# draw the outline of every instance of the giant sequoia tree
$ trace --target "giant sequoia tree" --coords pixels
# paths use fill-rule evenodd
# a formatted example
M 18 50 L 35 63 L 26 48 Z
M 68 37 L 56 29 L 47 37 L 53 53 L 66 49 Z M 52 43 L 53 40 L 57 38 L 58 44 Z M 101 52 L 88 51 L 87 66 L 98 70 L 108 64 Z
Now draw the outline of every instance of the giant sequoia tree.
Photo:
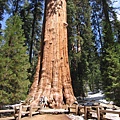
M 38 64 L 36 68 L 36 72 L 33 83 L 30 90 L 28 97 L 28 100 L 32 98 L 33 102 L 30 104 L 35 105 L 37 105 L 41 96 L 46 96 L 50 105 L 50 107 L 55 108 L 60 108 L 65 104 L 71 105 L 75 100 L 75 99 L 71 83 L 71 80 L 69 66 L 68 58 L 67 39 L 67 32 L 66 13 L 66 0 L 46 0 L 45 3 L 45 9 L 44 20 L 43 33 L 42 46 L 41 53 L 38 60 Z

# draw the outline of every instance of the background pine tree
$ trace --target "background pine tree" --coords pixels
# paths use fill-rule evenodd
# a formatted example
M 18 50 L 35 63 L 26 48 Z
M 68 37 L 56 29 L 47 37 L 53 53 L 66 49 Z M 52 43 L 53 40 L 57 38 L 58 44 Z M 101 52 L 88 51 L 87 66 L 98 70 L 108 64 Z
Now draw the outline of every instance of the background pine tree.
M 3 38 L 1 39 L 0 50 L 0 70 L 1 68 L 0 77 L 0 103 L 3 104 L 12 104 L 17 102 L 20 100 L 24 100 L 26 97 L 28 89 L 29 82 L 28 77 L 28 71 L 27 71 L 30 66 L 28 61 L 28 57 L 27 50 L 24 43 L 25 39 L 22 28 L 23 23 L 18 15 L 16 15 L 11 17 L 7 20 Z

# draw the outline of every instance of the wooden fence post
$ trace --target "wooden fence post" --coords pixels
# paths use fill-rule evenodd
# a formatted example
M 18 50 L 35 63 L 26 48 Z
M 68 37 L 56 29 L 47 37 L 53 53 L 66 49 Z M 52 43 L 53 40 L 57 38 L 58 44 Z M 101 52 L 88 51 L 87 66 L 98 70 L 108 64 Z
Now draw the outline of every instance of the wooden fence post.
M 76 105 L 76 115 L 78 115 L 78 105 Z
M 101 108 L 97 107 L 97 120 L 100 120 L 100 109 Z
M 19 120 L 21 119 L 22 113 L 22 105 L 20 105 L 19 108 L 18 119 Z
M 87 120 L 87 106 L 84 106 L 84 112 L 85 120 Z
M 32 117 L 32 104 L 30 107 L 30 117 Z

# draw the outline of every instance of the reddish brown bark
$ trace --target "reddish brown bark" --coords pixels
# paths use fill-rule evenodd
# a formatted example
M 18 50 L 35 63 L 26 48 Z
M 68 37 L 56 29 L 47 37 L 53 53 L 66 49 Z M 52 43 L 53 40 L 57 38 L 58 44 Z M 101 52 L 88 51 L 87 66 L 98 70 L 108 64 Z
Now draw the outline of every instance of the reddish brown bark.
M 48 99 L 49 105 L 53 108 L 61 108 L 63 104 L 66 104 L 71 105 L 74 101 L 75 103 L 75 99 L 71 83 L 70 71 L 69 67 L 68 56 L 68 51 L 67 44 L 68 46 L 67 39 L 67 32 L 66 13 L 66 0 L 46 0 L 45 18 L 44 25 L 43 39 L 41 57 L 41 61 L 39 60 L 36 72 L 35 79 L 32 86 L 29 94 L 34 100 L 32 103 L 32 105 L 37 105 L 41 96 L 46 96 Z
M 30 95 L 33 99 L 34 98 L 38 88 L 39 78 L 40 64 L 40 53 L 38 56 L 38 61 L 36 69 L 36 72 L 34 76 L 34 80 L 30 90 L 29 93 L 29 97 Z

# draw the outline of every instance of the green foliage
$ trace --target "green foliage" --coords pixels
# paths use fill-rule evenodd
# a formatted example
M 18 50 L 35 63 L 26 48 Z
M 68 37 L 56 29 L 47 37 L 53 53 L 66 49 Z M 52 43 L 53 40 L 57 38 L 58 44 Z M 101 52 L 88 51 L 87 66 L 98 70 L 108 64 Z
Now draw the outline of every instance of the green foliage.
M 39 0 L 41 1 L 35 0 L 24 0 L 26 1 L 21 0 L 13 1 L 15 0 L 9 1 L 11 0 L 4 0 L 7 2 L 5 2 L 8 7 L 8 8 L 5 9 L 5 11 L 7 14 L 7 16 L 12 16 L 16 14 L 19 15 L 22 20 L 23 23 L 22 28 L 24 30 L 25 38 L 26 38 L 24 42 L 27 47 L 27 52 L 29 55 L 29 62 L 31 66 L 28 72 L 31 73 L 31 76 L 29 76 L 30 81 L 33 81 L 33 78 L 35 70 L 39 51 L 40 51 L 41 32 L 42 29 L 43 11 L 44 0 Z
M 67 18 L 68 21 L 67 21 L 69 25 L 68 28 L 68 45 L 69 55 L 69 59 L 71 71 L 71 75 L 73 87 L 74 93 L 77 97 L 78 96 L 81 94 L 77 91 L 80 91 L 80 83 L 78 75 L 78 63 L 80 59 L 80 53 L 81 55 L 80 50 L 78 53 L 77 48 L 78 44 L 77 40 L 78 42 L 80 38 L 77 34 L 76 23 L 77 22 L 76 19 L 76 4 L 75 6 L 74 1 L 70 0 L 68 1 L 67 2 L 67 12 L 68 10 L 67 16 L 68 20 Z
M 32 0 L 28 0 L 30 1 L 25 1 L 22 7 L 21 6 L 20 15 L 21 17 L 23 22 L 24 22 L 23 28 L 24 30 L 26 40 L 25 43 L 28 47 L 29 61 L 31 66 L 29 70 L 29 71 L 31 74 L 30 79 L 29 77 L 30 81 L 33 81 L 33 77 L 35 72 L 36 65 L 38 57 L 38 54 L 40 50 L 40 46 L 41 36 L 42 26 L 43 10 L 43 2 L 44 4 L 43 0 L 39 1 L 34 0 L 34 1 Z
M 92 91 L 94 91 L 94 89 L 99 89 L 99 87 L 96 87 L 100 85 L 100 77 L 98 79 L 98 76 L 100 76 L 100 70 L 99 67 L 100 67 L 99 63 L 98 54 L 95 47 L 95 42 L 93 38 L 92 29 L 90 21 L 90 14 L 91 10 L 88 0 L 83 1 L 79 1 L 77 0 L 73 2 L 74 1 L 70 0 L 68 2 L 67 0 L 68 22 L 69 26 L 68 27 L 68 32 L 69 54 L 69 58 L 71 70 L 71 74 L 74 92 L 76 96 L 82 95 L 87 92 L 87 88 L 86 85 L 90 85 L 89 86 Z
M 106 5 L 109 6 L 108 2 L 106 1 L 102 1 L 103 3 L 104 18 L 103 23 L 103 41 L 104 41 L 102 50 L 103 49 L 101 57 L 101 72 L 103 84 L 103 89 L 105 93 L 106 97 L 108 100 L 112 100 L 118 105 L 120 105 L 120 98 L 117 96 L 119 96 L 120 84 L 120 79 L 119 75 L 120 71 L 120 54 L 119 56 L 120 49 L 120 45 L 118 41 L 119 41 L 118 28 L 116 26 L 118 23 L 113 11 L 113 9 L 111 9 L 111 14 L 113 14 L 113 20 L 111 23 L 110 19 L 110 15 L 108 11 L 111 8 L 109 7 L 105 7 Z
M 4 0 L 0 0 L 0 21 L 2 21 L 4 17 L 3 16 L 5 11 L 3 10 L 7 9 L 7 5 L 6 4 L 7 0 L 2 1 Z M 1 33 L 2 23 L 0 23 L 0 36 L 2 32 Z
M 119 93 L 118 91 L 120 90 L 120 79 L 119 75 L 120 71 L 120 54 L 119 56 L 120 49 L 120 45 L 116 45 L 118 46 L 113 46 L 112 48 L 107 50 L 107 54 L 104 58 L 103 60 L 104 64 L 104 69 L 103 67 L 104 73 L 103 71 L 104 80 L 103 82 L 105 93 L 108 99 L 109 98 L 111 100 L 113 100 L 116 104 L 120 105 L 120 98 L 118 97 Z
M 6 23 L 6 26 L 4 34 L 3 39 L 1 39 L 0 52 L 0 70 L 1 68 L 0 77 L 0 103 L 3 104 L 12 104 L 17 102 L 20 100 L 24 100 L 27 94 L 29 82 L 28 77 L 28 71 L 27 71 L 30 66 L 29 65 L 28 58 L 28 54 L 26 53 L 26 49 L 27 49 L 24 43 L 25 39 L 22 28 L 23 23 L 18 15 L 16 15 L 9 18 Z

